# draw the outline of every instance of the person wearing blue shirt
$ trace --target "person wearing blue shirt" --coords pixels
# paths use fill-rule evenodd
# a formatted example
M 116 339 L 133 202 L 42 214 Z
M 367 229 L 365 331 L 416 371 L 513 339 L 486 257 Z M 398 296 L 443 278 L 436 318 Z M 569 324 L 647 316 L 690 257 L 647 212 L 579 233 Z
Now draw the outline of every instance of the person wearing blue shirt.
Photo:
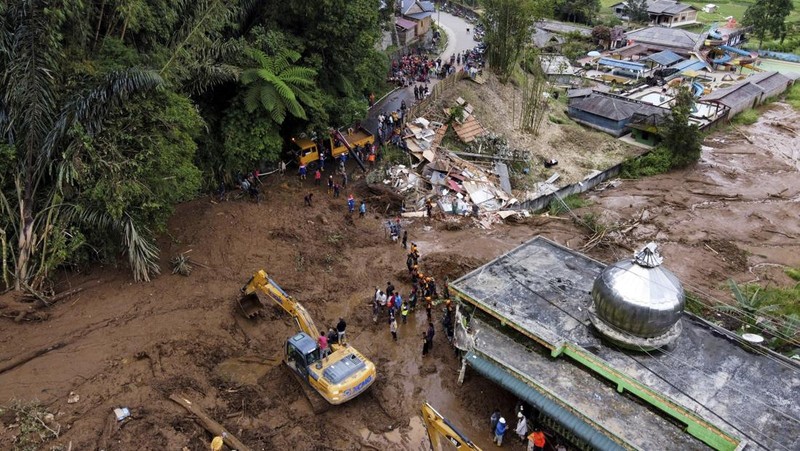
M 503 437 L 505 433 L 507 428 L 506 421 L 502 416 L 498 422 L 495 431 L 495 436 L 493 442 L 497 444 L 498 447 L 502 446 Z
M 366 206 L 365 201 L 362 200 L 360 204 L 359 211 L 359 215 L 360 217 L 364 217 L 366 213 Z
M 347 202 L 348 208 L 349 213 L 353 213 L 355 210 L 355 203 L 354 199 L 352 195 L 350 195 Z

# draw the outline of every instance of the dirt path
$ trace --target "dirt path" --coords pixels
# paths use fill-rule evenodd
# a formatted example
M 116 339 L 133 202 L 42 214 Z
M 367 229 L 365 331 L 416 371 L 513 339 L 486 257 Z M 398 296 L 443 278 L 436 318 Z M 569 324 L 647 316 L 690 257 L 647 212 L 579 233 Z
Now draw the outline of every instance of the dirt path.
M 60 343 L 64 345 L 0 375 L 0 404 L 38 399 L 61 426 L 60 437 L 46 444 L 64 449 L 99 449 L 206 449 L 209 436 L 166 396 L 176 391 L 187 395 L 254 449 L 422 449 L 427 438 L 418 415 L 422 400 L 430 400 L 482 448 L 491 448 L 485 422 L 495 404 L 510 413 L 515 399 L 470 371 L 463 387 L 456 387 L 457 359 L 438 329 L 433 354 L 423 359 L 417 335 L 425 328 L 424 314 L 413 314 L 408 324 L 400 326 L 400 342 L 391 342 L 387 323 L 373 324 L 368 301 L 375 287 L 391 281 L 408 294 L 403 251 L 384 237 L 382 217 L 372 214 L 363 219 L 347 217 L 344 198 L 333 200 L 318 189 L 314 208 L 303 208 L 302 196 L 311 186 L 301 186 L 294 179 L 268 178 L 265 203 L 258 205 L 237 200 L 214 205 L 204 198 L 179 207 L 162 244 L 165 274 L 148 284 L 133 284 L 124 268 L 94 267 L 89 273 L 65 277 L 62 289 L 100 278 L 105 280 L 54 306 L 46 322 L 18 324 L 5 319 L 0 330 L 0 362 Z M 620 186 L 588 194 L 594 204 L 577 213 L 595 212 L 611 224 L 641 218 L 638 225 L 606 246 L 597 246 L 590 255 L 607 262 L 629 256 L 628 249 L 654 239 L 663 244 L 667 267 L 677 273 L 687 286 L 715 293 L 727 278 L 781 277 L 765 263 L 800 266 L 799 178 L 796 162 L 797 136 L 769 122 L 800 123 L 795 113 L 776 103 L 755 126 L 742 130 L 756 143 L 752 146 L 737 132 L 717 132 L 708 139 L 702 162 L 693 169 L 637 181 L 623 181 Z M 341 314 L 348 319 L 351 342 L 377 363 L 380 378 L 368 392 L 351 402 L 315 417 L 297 384 L 278 361 L 284 341 L 294 330 L 286 315 L 274 309 L 267 318 L 253 322 L 238 316 L 233 302 L 238 289 L 255 270 L 265 268 L 282 287 L 306 305 L 320 327 L 333 324 Z M 586 235 L 568 220 L 536 218 L 524 225 L 501 225 L 489 231 L 469 227 L 451 232 L 422 220 L 408 224 L 411 240 L 420 244 L 423 265 L 440 280 L 448 275 L 452 278 L 495 257 L 539 233 L 578 249 L 586 242 Z M 254 385 L 237 385 L 222 379 L 216 365 L 238 357 L 246 357 L 242 367 L 262 375 Z M 191 248 L 191 258 L 209 267 L 196 267 L 190 278 L 169 274 L 168 259 Z M 0 448 L 12 449 L 19 432 L 13 413 L 0 413 Z M 130 407 L 134 417 L 119 430 L 105 428 L 114 407 Z M 373 207 L 367 192 L 356 188 L 353 192 Z M 70 391 L 81 396 L 77 403 L 66 403 Z

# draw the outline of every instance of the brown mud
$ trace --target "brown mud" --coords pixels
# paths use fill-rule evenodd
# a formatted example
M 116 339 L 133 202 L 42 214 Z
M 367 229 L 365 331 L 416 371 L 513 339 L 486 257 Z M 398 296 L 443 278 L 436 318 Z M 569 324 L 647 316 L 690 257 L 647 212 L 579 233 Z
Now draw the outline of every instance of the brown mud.
M 59 292 L 92 280 L 103 280 L 49 308 L 47 320 L 16 323 L 4 318 L 0 332 L 0 364 L 26 352 L 62 345 L 0 375 L 0 405 L 38 400 L 60 426 L 59 437 L 33 449 L 114 449 L 207 449 L 210 436 L 167 396 L 181 392 L 254 449 L 426 449 L 426 435 L 418 414 L 421 403 L 427 399 L 484 449 L 492 447 L 486 423 L 495 405 L 510 415 L 515 398 L 469 370 L 463 387 L 456 386 L 458 360 L 438 328 L 432 355 L 422 358 L 419 335 L 426 327 L 426 317 L 417 311 L 399 331 L 399 342 L 393 343 L 385 320 L 373 325 L 369 303 L 375 286 L 384 287 L 389 280 L 408 294 L 404 251 L 386 237 L 381 213 L 353 219 L 346 214 L 346 198 L 332 199 L 321 190 L 288 177 L 269 176 L 264 191 L 267 200 L 258 205 L 242 201 L 215 203 L 202 199 L 179 206 L 161 244 L 163 274 L 151 283 L 133 284 L 126 269 L 97 266 L 82 274 L 65 274 L 58 287 Z M 708 138 L 702 161 L 692 168 L 588 193 L 593 204 L 576 213 L 594 212 L 610 224 L 635 223 L 635 227 L 612 233 L 589 254 L 607 263 L 630 255 L 630 251 L 653 239 L 662 244 L 667 266 L 690 288 L 728 300 L 722 287 L 726 279 L 781 278 L 774 265 L 800 266 L 800 180 L 796 158 L 797 134 L 768 122 L 799 123 L 797 114 L 781 104 L 773 104 L 755 126 L 742 128 L 754 145 L 736 131 L 718 131 Z M 377 363 L 379 379 L 367 392 L 351 402 L 315 416 L 301 389 L 280 361 L 284 340 L 296 330 L 287 315 L 273 307 L 263 319 L 247 320 L 235 309 L 235 295 L 253 272 L 263 268 L 310 311 L 320 328 L 333 325 L 341 315 L 347 319 L 351 343 Z M 460 230 L 444 230 L 440 223 L 417 220 L 407 224 L 410 238 L 421 247 L 421 267 L 441 281 L 447 276 L 452 280 L 539 233 L 578 250 L 589 240 L 584 229 L 565 219 L 535 217 L 522 224 L 497 225 L 491 230 L 476 229 L 468 219 Z M 23 437 L 13 415 L 0 414 L 0 448 L 13 449 Z M 189 277 L 170 274 L 168 259 L 191 249 L 191 258 L 207 267 L 196 266 Z M 118 429 L 111 418 L 114 407 L 130 407 L 133 416 Z M 303 207 L 303 194 L 317 189 L 313 208 Z M 356 181 L 355 198 L 369 197 L 370 192 Z M 81 396 L 77 403 L 66 402 L 71 391 Z M 509 449 L 523 448 L 509 440 Z

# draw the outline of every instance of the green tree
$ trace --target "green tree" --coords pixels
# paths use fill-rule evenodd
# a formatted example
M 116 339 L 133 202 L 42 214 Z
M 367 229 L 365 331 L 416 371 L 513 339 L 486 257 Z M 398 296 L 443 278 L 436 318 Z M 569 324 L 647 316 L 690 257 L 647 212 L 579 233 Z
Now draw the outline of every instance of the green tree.
M 202 128 L 203 122 L 196 109 L 189 99 L 172 91 L 163 91 L 136 95 L 106 118 L 103 130 L 93 136 L 83 136 L 79 145 L 71 146 L 64 154 L 64 159 L 74 177 L 70 184 L 73 202 L 83 209 L 104 211 L 116 222 L 129 215 L 136 223 L 157 231 L 163 230 L 175 204 L 193 198 L 200 184 L 200 173 L 193 163 L 197 146 L 195 140 Z
M 694 105 L 694 98 L 688 87 L 680 86 L 674 99 L 670 116 L 667 117 L 665 126 L 661 127 L 662 141 L 661 145 L 668 149 L 672 156 L 671 161 L 673 168 L 688 166 L 698 160 L 701 154 L 702 137 L 697 125 L 689 122 L 691 112 Z
M 628 0 L 627 5 L 625 8 L 625 14 L 631 22 L 642 23 L 649 23 L 650 19 L 647 0 Z
M 354 120 L 362 119 L 367 107 L 367 96 L 382 85 L 389 67 L 388 58 L 375 48 L 381 33 L 380 0 L 295 0 L 273 4 L 265 9 L 265 27 L 279 29 L 291 37 L 294 49 L 303 55 L 305 64 L 317 71 L 318 88 L 322 91 L 320 108 L 324 111 L 324 116 L 318 118 L 310 117 L 313 122 L 324 119 L 330 122 L 323 125 L 338 127 L 351 125 Z M 360 107 L 355 107 L 354 103 L 361 103 Z
M 783 40 L 786 34 L 787 28 L 786 19 L 794 8 L 792 0 L 758 0 L 747 8 L 741 23 L 746 26 L 752 26 L 755 34 L 759 39 L 759 49 L 768 33 L 774 38 Z
M 223 150 L 222 159 L 216 163 L 226 173 L 231 173 L 235 171 L 259 166 L 263 162 L 275 162 L 279 160 L 283 145 L 283 140 L 279 134 L 278 125 L 271 119 L 266 111 L 260 108 L 251 113 L 247 112 L 242 99 L 237 98 L 233 106 L 228 109 L 222 123 Z
M 487 45 L 487 58 L 489 66 L 496 72 L 503 82 L 506 82 L 513 72 L 525 46 L 530 40 L 531 32 L 535 21 L 543 17 L 546 10 L 545 3 L 532 0 L 486 0 L 484 4 L 485 12 L 482 19 L 485 29 L 485 41 Z
M 575 22 L 591 24 L 600 9 L 600 0 L 557 0 L 555 3 L 555 14 L 558 19 L 570 22 Z
M 313 69 L 292 65 L 300 59 L 300 53 L 287 49 L 278 49 L 274 55 L 268 55 L 259 50 L 250 48 L 246 53 L 257 63 L 256 67 L 246 69 L 241 76 L 241 81 L 248 87 L 245 99 L 245 104 L 248 111 L 252 112 L 261 106 L 268 112 L 272 120 L 278 124 L 282 124 L 286 117 L 287 112 L 298 118 L 307 119 L 306 113 L 302 104 L 314 106 L 318 102 L 312 97 L 310 88 L 314 87 L 316 73 Z
M 604 49 L 607 48 L 610 43 L 611 39 L 611 30 L 609 27 L 602 25 L 596 25 L 592 30 L 591 35 L 592 39 L 596 44 L 601 45 Z
M 0 89 L 0 129 L 4 143 L 14 149 L 16 169 L 0 172 L 0 206 L 4 211 L 0 224 L 6 241 L 15 242 L 13 267 L 14 289 L 37 289 L 49 269 L 47 264 L 56 250 L 52 246 L 66 230 L 72 210 L 64 201 L 66 186 L 70 179 L 70 172 L 59 169 L 61 153 L 78 146 L 76 127 L 85 130 L 88 135 L 94 135 L 102 129 L 104 119 L 125 100 L 135 93 L 153 89 L 161 84 L 161 79 L 155 73 L 133 70 L 109 75 L 105 81 L 71 100 L 64 98 L 57 79 L 63 55 L 58 33 L 61 18 L 46 14 L 47 2 L 38 0 L 11 3 L 3 13 L 4 26 L 0 31 L 0 65 L 3 83 Z M 138 250 L 152 245 L 139 237 L 136 224 L 127 217 L 115 222 L 119 229 L 126 229 L 129 255 L 141 255 Z M 147 271 L 135 275 L 145 279 L 150 275 Z M 59 174 L 54 181 L 52 173 Z

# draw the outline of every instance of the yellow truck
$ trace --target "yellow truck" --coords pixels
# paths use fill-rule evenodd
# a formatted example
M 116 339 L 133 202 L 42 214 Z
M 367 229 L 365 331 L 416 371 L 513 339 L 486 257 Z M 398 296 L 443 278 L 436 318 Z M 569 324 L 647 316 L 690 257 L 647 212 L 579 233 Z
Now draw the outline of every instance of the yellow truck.
M 356 146 L 362 146 L 371 145 L 374 141 L 374 136 L 363 127 L 349 128 L 344 134 L 336 130 L 332 130 L 328 139 L 324 142 L 323 146 L 326 154 L 326 158 L 336 158 L 345 153 L 350 152 L 352 156 L 364 170 L 364 167 L 358 156 L 353 154 L 352 149 Z M 312 169 L 319 160 L 319 154 L 320 150 L 317 142 L 306 138 L 291 138 L 298 151 L 297 161 L 299 165 L 305 165 Z
M 330 344 L 330 354 L 326 357 L 322 357 L 318 344 L 319 331 L 305 308 L 299 303 L 285 293 L 268 275 L 265 270 L 259 270 L 242 288 L 238 302 L 245 316 L 253 318 L 265 307 L 265 300 L 274 302 L 292 316 L 301 331 L 288 339 L 284 349 L 284 361 L 294 374 L 329 403 L 335 405 L 347 402 L 363 392 L 374 383 L 376 376 L 375 365 L 361 353 L 347 344 Z M 314 407 L 314 401 L 310 395 L 309 399 Z

